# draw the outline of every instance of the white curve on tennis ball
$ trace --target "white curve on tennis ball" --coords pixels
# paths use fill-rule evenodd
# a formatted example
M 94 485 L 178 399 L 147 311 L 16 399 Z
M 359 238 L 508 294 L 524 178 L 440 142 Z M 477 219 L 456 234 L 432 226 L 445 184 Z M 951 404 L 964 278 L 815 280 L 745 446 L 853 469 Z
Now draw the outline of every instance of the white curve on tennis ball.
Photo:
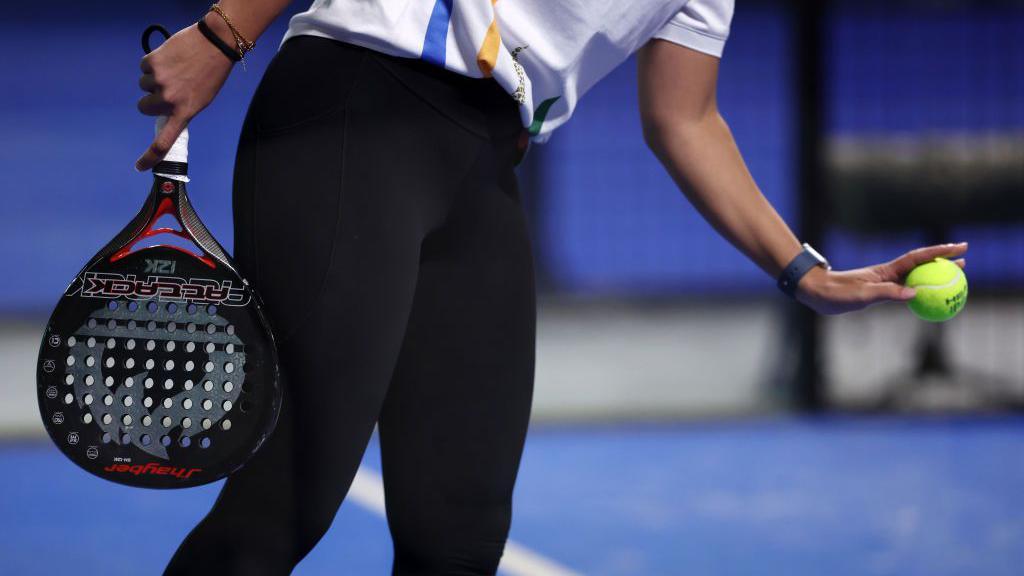
M 961 269 L 954 277 L 945 283 L 940 285 L 930 284 L 922 284 L 913 286 L 914 289 L 941 289 L 951 287 L 960 281 L 964 273 Z

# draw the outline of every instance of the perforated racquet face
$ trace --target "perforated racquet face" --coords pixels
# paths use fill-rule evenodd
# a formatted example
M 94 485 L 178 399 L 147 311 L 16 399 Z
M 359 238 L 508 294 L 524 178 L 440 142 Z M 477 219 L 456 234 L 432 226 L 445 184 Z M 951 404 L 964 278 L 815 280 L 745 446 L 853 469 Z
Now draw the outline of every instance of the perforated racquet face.
M 72 460 L 93 474 L 123 484 L 159 488 L 186 487 L 212 482 L 239 468 L 259 447 L 275 425 L 280 399 L 274 342 L 254 292 L 191 211 L 182 183 L 158 179 L 139 219 L 95 257 L 70 285 L 53 313 L 42 342 L 38 368 L 38 397 L 43 420 L 54 442 Z M 174 246 L 142 247 L 140 241 L 153 234 L 152 224 L 163 214 L 171 214 L 184 224 L 174 234 L 193 241 L 202 251 L 196 254 Z

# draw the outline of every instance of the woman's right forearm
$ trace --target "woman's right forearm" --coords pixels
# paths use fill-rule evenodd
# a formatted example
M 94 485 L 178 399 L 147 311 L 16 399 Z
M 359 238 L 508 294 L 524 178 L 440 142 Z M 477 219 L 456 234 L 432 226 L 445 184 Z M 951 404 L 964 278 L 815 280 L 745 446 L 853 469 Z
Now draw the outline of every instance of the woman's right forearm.
M 193 24 L 178 32 L 142 59 L 139 86 L 146 94 L 139 100 L 138 107 L 142 114 L 167 117 L 150 145 L 136 161 L 135 168 L 140 171 L 152 168 L 163 158 L 192 118 L 212 101 L 228 76 L 236 58 L 223 52 Z M 207 26 L 225 43 L 224 49 L 238 46 L 227 20 L 246 41 L 253 43 L 288 5 L 288 0 L 224 0 L 218 3 L 226 18 L 212 11 L 203 16 Z

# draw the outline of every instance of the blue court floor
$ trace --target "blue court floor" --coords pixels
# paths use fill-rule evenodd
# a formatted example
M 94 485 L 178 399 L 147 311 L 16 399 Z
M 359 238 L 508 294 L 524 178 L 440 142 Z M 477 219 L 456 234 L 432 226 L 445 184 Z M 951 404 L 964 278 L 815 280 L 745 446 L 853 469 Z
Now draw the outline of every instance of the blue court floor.
M 519 544 L 578 573 L 602 575 L 725 575 L 744 574 L 825 575 L 1020 575 L 1024 571 L 1024 416 L 962 419 L 850 418 L 779 419 L 662 425 L 535 427 L 531 432 L 520 473 L 511 538 Z M 183 491 L 155 492 L 120 487 L 87 476 L 42 441 L 0 444 L 0 573 L 23 576 L 71 573 L 103 576 L 157 574 L 179 541 L 211 504 L 220 485 Z M 294 573 L 301 575 L 388 574 L 391 553 L 386 524 L 379 514 L 351 500 L 343 506 L 330 533 Z M 380 469 L 375 442 L 367 454 L 364 467 Z

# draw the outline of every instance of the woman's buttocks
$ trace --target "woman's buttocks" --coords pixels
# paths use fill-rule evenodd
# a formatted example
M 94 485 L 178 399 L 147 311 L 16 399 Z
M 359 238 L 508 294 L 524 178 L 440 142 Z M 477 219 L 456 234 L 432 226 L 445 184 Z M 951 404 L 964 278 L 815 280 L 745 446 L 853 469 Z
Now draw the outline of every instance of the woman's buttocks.
M 263 133 L 289 129 L 336 112 L 343 106 L 356 82 L 369 50 L 353 45 L 314 36 L 296 36 L 284 43 L 269 65 L 250 105 L 250 113 L 258 120 L 254 128 Z

